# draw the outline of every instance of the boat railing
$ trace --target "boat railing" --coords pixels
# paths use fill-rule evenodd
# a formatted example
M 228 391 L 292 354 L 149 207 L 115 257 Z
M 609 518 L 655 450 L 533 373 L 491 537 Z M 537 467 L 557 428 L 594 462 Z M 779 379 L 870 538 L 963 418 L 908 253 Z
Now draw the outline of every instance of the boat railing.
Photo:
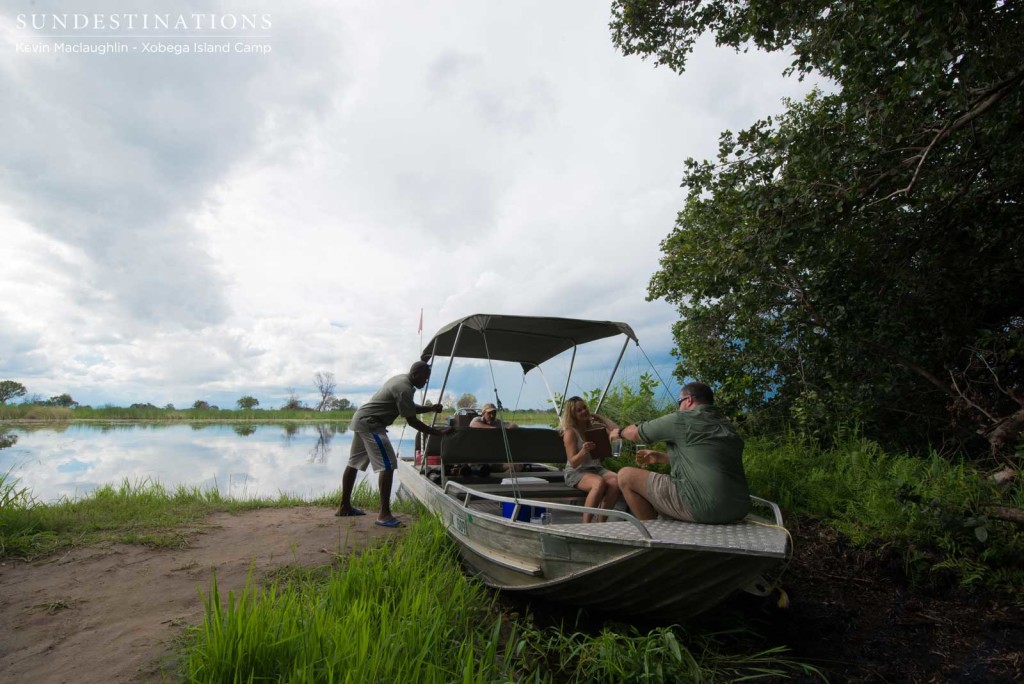
M 471 499 L 475 498 L 504 503 L 513 503 L 515 506 L 511 515 L 511 520 L 516 520 L 521 505 L 537 506 L 555 510 L 561 510 L 577 513 L 588 513 L 618 519 L 632 524 L 645 539 L 651 539 L 652 535 L 643 522 L 631 514 L 615 509 L 605 509 L 546 501 L 517 498 L 481 492 L 458 482 L 449 480 L 445 483 L 444 490 L 445 495 L 453 495 L 449 490 L 454 490 L 464 494 L 463 505 L 468 506 Z
M 783 520 L 780 508 L 776 503 L 756 496 L 750 495 L 751 500 L 771 509 L 775 521 L 774 524 L 778 526 L 783 526 Z

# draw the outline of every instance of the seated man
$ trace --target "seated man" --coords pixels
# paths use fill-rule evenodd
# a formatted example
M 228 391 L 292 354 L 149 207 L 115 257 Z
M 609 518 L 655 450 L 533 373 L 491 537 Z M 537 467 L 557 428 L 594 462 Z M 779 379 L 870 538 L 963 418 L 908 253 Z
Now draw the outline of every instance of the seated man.
M 482 415 L 476 417 L 470 422 L 470 427 L 475 428 L 498 428 L 503 427 L 507 429 L 513 429 L 518 427 L 517 423 L 497 419 L 497 409 L 495 405 L 491 403 L 485 403 L 481 411 Z
M 497 407 L 492 403 L 485 403 L 481 411 L 481 415 L 474 418 L 470 424 L 471 428 L 497 429 L 503 427 L 506 429 L 514 429 L 519 427 L 516 423 L 497 419 Z M 505 471 L 512 471 L 519 472 L 524 469 L 523 464 L 503 464 L 501 468 Z
M 680 393 L 678 411 L 659 418 L 613 431 L 611 437 L 646 443 L 664 441 L 670 446 L 667 454 L 651 450 L 639 450 L 636 455 L 637 465 L 647 465 L 657 462 L 671 464 L 671 475 L 666 475 L 637 468 L 622 468 L 617 475 L 620 489 L 634 515 L 641 520 L 655 519 L 658 513 L 670 518 L 701 523 L 727 523 L 742 519 L 750 509 L 749 490 L 742 463 L 743 440 L 733 426 L 715 407 L 712 389 L 704 383 L 692 382 L 684 386 Z

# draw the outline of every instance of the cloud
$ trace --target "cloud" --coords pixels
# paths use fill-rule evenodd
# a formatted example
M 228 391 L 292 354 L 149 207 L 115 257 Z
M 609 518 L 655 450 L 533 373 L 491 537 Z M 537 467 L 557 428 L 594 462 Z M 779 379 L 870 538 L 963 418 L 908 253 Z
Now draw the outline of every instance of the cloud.
M 282 46 L 272 63 L 245 55 L 15 55 L 0 72 L 0 91 L 18 94 L 15 105 L 0 108 L 0 123 L 10 140 L 0 158 L 0 199 L 22 222 L 82 253 L 76 275 L 84 286 L 75 297 L 109 325 L 196 329 L 223 321 L 229 313 L 220 278 L 190 217 L 200 208 L 209 188 L 260 147 L 261 135 L 276 132 L 285 118 L 295 125 L 315 118 L 330 106 L 339 79 L 332 60 L 324 60 L 285 22 L 276 37 Z M 132 10 L 139 13 L 166 11 L 165 3 L 133 3 Z M 104 4 L 74 7 L 76 13 L 110 11 Z M 327 36 L 314 24 L 302 28 L 304 35 Z M 240 11 L 238 3 L 224 3 L 222 9 Z M 315 78 L 295 78 L 294 73 L 317 74 Z M 199 10 L 198 2 L 177 10 Z M 106 295 L 98 303 L 93 293 Z
M 631 321 L 647 350 L 663 356 L 671 346 L 672 307 L 663 302 L 645 302 L 647 285 L 686 194 L 679 186 L 684 158 L 714 156 L 720 130 L 742 128 L 810 87 L 780 78 L 787 56 L 736 55 L 702 40 L 685 77 L 615 53 L 608 34 L 608 7 L 593 3 L 325 2 L 290 3 L 188 2 L 173 11 L 269 13 L 273 19 L 268 55 L 35 55 L 14 53 L 16 2 L 0 12 L 0 39 L 8 49 L 0 63 L 0 121 L 9 141 L 0 152 L 0 229 L 10 257 L 0 280 L 6 296 L 0 303 L 0 376 L 30 377 L 30 392 L 69 393 L 85 403 L 189 403 L 200 397 L 225 405 L 251 393 L 264 405 L 279 405 L 292 387 L 301 397 L 311 393 L 313 372 L 334 371 L 343 396 L 362 401 L 388 376 L 405 370 L 421 349 L 416 323 L 424 309 L 424 339 L 446 322 L 477 311 Z M 474 376 L 456 389 L 484 395 L 490 379 Z M 166 2 L 132 3 L 133 12 L 167 12 Z M 107 4 L 89 2 L 57 12 L 107 12 Z

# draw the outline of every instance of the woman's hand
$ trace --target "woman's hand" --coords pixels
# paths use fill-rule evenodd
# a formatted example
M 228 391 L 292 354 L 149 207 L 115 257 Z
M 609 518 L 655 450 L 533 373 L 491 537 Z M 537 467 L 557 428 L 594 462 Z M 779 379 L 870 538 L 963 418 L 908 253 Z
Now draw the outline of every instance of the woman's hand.
M 596 448 L 596 443 L 588 441 L 583 443 L 583 445 L 581 453 L 586 454 L 590 453 L 592 451 Z

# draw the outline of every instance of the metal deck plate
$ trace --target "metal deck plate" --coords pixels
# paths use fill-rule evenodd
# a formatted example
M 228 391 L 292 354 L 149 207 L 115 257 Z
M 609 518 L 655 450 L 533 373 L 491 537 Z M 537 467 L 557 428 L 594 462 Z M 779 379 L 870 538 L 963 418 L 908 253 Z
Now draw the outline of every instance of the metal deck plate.
M 670 520 L 656 520 L 644 522 L 652 537 L 650 544 L 686 549 L 756 555 L 766 555 L 782 558 L 786 556 L 788 534 L 786 530 L 772 524 L 752 522 L 748 520 L 729 524 L 701 524 Z M 614 521 L 605 523 L 559 522 L 543 526 L 543 531 L 549 534 L 565 535 L 582 539 L 636 541 L 643 539 L 636 527 L 627 522 Z M 498 507 L 490 502 L 474 502 L 473 508 L 501 515 Z M 557 517 L 568 517 L 559 511 Z

